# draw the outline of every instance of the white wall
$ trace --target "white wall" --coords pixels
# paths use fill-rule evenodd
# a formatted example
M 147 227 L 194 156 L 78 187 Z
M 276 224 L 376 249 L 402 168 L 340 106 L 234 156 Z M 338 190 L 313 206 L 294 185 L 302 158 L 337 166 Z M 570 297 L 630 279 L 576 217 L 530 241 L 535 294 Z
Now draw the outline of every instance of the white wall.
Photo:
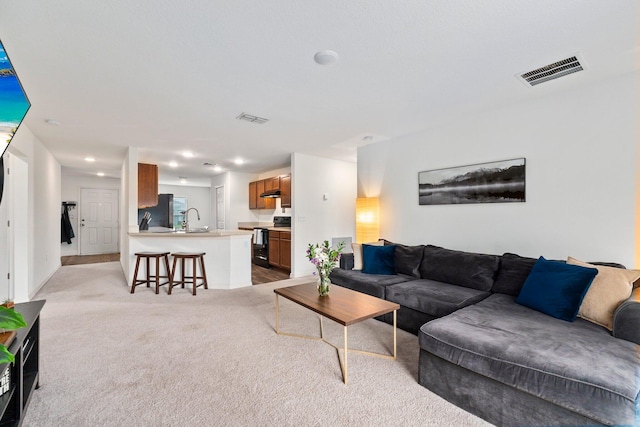
M 311 274 L 316 270 L 306 257 L 306 251 L 309 243 L 317 243 L 337 237 L 355 237 L 355 208 L 357 173 L 356 164 L 301 154 L 295 152 L 292 157 L 292 219 L 293 223 L 292 244 L 292 277 L 299 277 Z M 328 197 L 324 200 L 323 195 Z
M 69 174 L 63 168 L 61 179 L 61 201 L 75 201 L 78 205 L 73 209 L 69 209 L 69 214 L 74 233 L 76 237 L 71 240 L 71 245 L 65 242 L 61 243 L 61 256 L 80 255 L 79 245 L 80 235 L 80 214 L 81 192 L 81 188 L 106 189 L 111 189 L 120 191 L 122 181 L 118 178 L 113 178 L 93 176 L 81 176 Z
M 595 85 L 538 98 L 532 97 L 528 102 L 470 117 L 461 117 L 456 121 L 428 131 L 361 148 L 358 152 L 358 196 L 381 196 L 381 237 L 406 244 L 428 243 L 455 249 L 498 254 L 508 251 L 534 257 L 541 255 L 561 260 L 569 255 L 589 261 L 614 261 L 634 266 L 635 197 L 638 185 L 634 180 L 637 166 L 635 125 L 638 115 L 636 91 L 638 76 L 627 75 Z M 418 172 L 427 170 L 516 158 L 526 157 L 526 203 L 418 206 Z
M 9 149 L 11 153 L 19 157 L 28 169 L 28 212 L 22 213 L 27 215 L 27 232 L 28 258 L 26 262 L 27 268 L 26 282 L 16 281 L 15 288 L 15 298 L 17 302 L 30 300 L 60 266 L 60 226 L 61 178 L 60 165 L 28 128 L 23 124 L 18 130 L 12 141 Z
M 213 229 L 215 224 L 211 215 L 211 189 L 207 187 L 181 186 L 160 184 L 158 187 L 159 194 L 172 194 L 176 197 L 187 197 L 188 208 L 197 208 L 200 215 L 200 221 L 194 211 L 189 212 L 189 223 L 191 227 L 201 227 L 208 226 Z

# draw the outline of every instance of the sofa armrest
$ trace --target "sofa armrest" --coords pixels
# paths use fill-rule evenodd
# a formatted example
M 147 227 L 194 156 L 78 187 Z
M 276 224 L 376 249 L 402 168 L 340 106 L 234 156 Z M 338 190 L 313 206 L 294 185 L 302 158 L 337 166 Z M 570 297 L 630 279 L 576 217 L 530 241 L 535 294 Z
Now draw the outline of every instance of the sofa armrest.
M 618 307 L 614 314 L 613 325 L 613 336 L 622 339 L 638 344 L 640 344 L 640 288 L 636 288 L 632 293 L 632 295 Z
M 339 267 L 342 269 L 347 270 L 352 270 L 354 265 L 354 254 L 352 253 L 342 253 L 340 259 L 340 263 Z

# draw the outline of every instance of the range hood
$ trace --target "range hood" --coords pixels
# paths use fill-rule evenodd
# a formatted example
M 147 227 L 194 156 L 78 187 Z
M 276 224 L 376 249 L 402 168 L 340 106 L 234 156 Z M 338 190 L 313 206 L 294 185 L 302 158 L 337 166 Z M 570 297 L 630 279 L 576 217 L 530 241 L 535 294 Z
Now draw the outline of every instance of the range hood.
M 264 198 L 280 198 L 281 194 L 280 190 L 268 190 L 262 193 L 261 193 L 259 197 Z

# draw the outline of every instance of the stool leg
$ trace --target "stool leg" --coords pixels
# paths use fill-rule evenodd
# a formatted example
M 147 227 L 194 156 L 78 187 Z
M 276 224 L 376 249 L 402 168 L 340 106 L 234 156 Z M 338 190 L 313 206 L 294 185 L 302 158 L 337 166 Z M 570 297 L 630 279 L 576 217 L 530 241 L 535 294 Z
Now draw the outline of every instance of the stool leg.
M 175 275 L 175 272 L 177 259 L 175 256 L 173 259 L 173 266 L 171 272 L 170 282 L 169 287 L 168 294 L 171 295 L 172 288 L 174 284 L 173 279 Z
M 150 257 L 146 256 L 148 257 L 145 257 L 146 261 L 146 287 L 150 287 Z
M 204 289 L 208 289 L 208 285 L 205 268 L 204 264 L 204 260 L 203 256 L 200 256 L 200 262 L 201 266 Z
M 160 265 L 160 257 L 155 257 L 155 294 L 159 294 L 159 283 L 160 279 L 159 275 Z
M 195 296 L 196 294 L 196 289 L 197 275 L 196 270 L 197 272 L 196 265 L 196 259 L 194 256 L 192 259 L 192 270 L 193 284 L 192 295 Z
M 133 277 L 132 284 L 130 292 L 132 295 L 135 291 L 136 284 L 137 278 L 137 276 L 139 268 L 140 258 L 141 257 L 137 256 L 136 264 Z
M 165 267 L 169 285 L 170 285 L 172 281 L 172 277 L 169 265 L 168 255 L 165 255 L 164 257 L 165 263 Z
M 185 259 L 183 258 L 181 258 L 181 288 L 185 288 Z

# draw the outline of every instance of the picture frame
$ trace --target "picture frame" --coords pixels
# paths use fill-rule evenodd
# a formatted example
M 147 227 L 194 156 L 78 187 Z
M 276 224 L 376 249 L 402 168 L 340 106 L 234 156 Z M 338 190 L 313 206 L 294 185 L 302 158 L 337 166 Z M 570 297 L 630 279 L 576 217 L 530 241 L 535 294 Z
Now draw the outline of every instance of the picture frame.
M 419 205 L 467 204 L 486 203 L 510 203 L 526 201 L 526 158 L 521 158 L 424 171 L 418 173 L 418 191 Z

